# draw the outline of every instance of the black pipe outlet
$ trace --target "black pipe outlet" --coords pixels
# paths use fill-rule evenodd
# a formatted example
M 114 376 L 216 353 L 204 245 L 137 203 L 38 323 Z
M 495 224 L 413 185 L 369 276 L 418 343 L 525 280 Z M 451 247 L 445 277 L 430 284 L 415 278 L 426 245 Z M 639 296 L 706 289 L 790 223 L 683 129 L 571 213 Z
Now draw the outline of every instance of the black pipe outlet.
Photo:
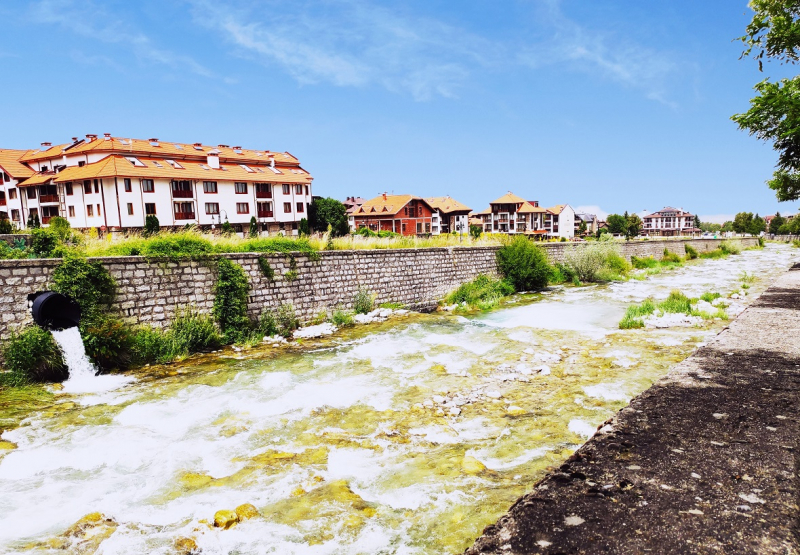
M 53 330 L 61 330 L 78 326 L 80 322 L 81 312 L 79 304 L 63 294 L 51 291 L 44 291 L 28 295 L 28 300 L 32 302 L 31 307 L 32 316 L 36 324 L 46 329 Z

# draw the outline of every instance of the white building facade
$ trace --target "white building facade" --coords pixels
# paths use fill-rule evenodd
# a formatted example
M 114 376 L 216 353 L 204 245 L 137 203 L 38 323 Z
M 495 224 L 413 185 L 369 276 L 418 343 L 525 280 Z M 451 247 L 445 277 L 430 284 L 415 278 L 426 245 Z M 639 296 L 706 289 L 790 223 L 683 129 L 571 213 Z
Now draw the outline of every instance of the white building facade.
M 643 225 L 641 233 L 645 235 L 671 236 L 678 235 L 684 235 L 699 232 L 700 230 L 695 228 L 695 216 L 681 208 L 677 209 L 670 207 L 666 207 L 659 211 L 642 217 Z
M 20 221 L 11 220 L 23 229 L 31 213 L 37 214 L 45 226 L 54 215 L 64 217 L 76 228 L 94 227 L 109 231 L 142 228 L 148 215 L 156 215 L 161 226 L 176 227 L 191 224 L 206 228 L 216 227 L 227 221 L 238 231 L 245 230 L 254 216 L 263 232 L 297 235 L 299 222 L 307 216 L 312 197 L 312 178 L 291 154 L 246 149 L 224 145 L 213 147 L 204 145 L 117 138 L 106 134 L 102 139 L 92 134 L 66 145 L 52 146 L 43 142 L 42 149 L 25 153 L 17 160 L 20 165 L 30 169 L 31 175 L 14 184 L 20 200 Z M 7 197 L 10 183 L 4 183 Z
M 537 201 L 527 201 L 509 192 L 491 203 L 489 208 L 475 215 L 483 220 L 483 232 L 491 233 L 523 234 L 548 238 L 562 238 L 571 239 L 574 235 L 575 211 L 568 205 L 559 205 L 549 208 L 542 208 Z

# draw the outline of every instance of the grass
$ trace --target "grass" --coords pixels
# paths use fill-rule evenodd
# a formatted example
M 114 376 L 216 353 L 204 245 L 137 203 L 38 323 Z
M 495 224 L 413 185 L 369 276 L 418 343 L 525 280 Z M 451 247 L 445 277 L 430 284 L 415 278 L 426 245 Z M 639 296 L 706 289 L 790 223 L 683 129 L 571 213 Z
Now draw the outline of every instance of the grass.
M 707 320 L 718 318 L 727 320 L 728 316 L 723 307 L 719 307 L 712 313 L 698 311 L 691 305 L 699 299 L 691 299 L 679 290 L 673 290 L 665 300 L 658 302 L 648 298 L 640 304 L 629 306 L 619 325 L 619 329 L 635 329 L 644 327 L 644 318 L 659 311 L 664 314 L 669 313 L 683 314 L 700 317 Z M 699 298 L 709 303 L 722 296 L 718 293 L 705 293 Z
M 502 298 L 515 293 L 514 287 L 506 281 L 497 279 L 484 275 L 479 275 L 473 280 L 463 284 L 445 298 L 445 303 L 450 305 L 455 304 L 460 305 L 464 303 L 471 309 L 477 308 L 482 310 L 486 310 L 496 307 Z
M 379 304 L 379 308 L 385 309 L 398 310 L 406 308 L 404 307 L 406 306 L 402 303 L 396 302 L 387 302 Z
M 375 295 L 368 290 L 368 288 L 361 286 L 354 296 L 353 305 L 353 309 L 356 314 L 366 314 L 370 312 L 374 309 L 374 305 Z
M 800 248 L 800 239 L 796 239 L 792 240 L 792 246 L 795 248 Z
M 686 257 L 687 260 L 693 260 L 698 258 L 698 254 L 697 250 L 687 243 L 687 244 L 684 245 L 685 249 Z
M 336 308 L 331 316 L 330 321 L 338 327 L 348 327 L 354 325 L 354 319 L 352 313 L 349 312 L 340 308 Z
M 722 297 L 721 293 L 715 292 L 706 292 L 701 295 L 700 299 L 709 303 L 711 303 L 715 300 Z
M 624 280 L 630 268 L 629 263 L 620 255 L 620 246 L 611 241 L 589 243 L 580 247 L 574 246 L 565 251 L 565 266 L 570 268 L 581 282 L 595 282 L 617 280 Z

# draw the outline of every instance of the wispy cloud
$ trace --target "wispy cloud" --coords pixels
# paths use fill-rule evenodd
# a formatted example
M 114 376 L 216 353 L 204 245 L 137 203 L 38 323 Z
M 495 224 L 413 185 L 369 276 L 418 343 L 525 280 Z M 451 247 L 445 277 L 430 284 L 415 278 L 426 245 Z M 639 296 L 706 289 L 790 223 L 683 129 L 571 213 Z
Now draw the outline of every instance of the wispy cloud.
M 31 18 L 39 23 L 56 24 L 77 35 L 107 44 L 114 44 L 130 50 L 137 59 L 144 62 L 161 64 L 174 69 L 183 70 L 205 77 L 215 77 L 214 73 L 191 57 L 160 48 L 147 36 L 107 10 L 106 4 L 88 0 L 40 0 L 29 6 Z M 83 55 L 83 62 L 101 63 L 109 63 L 117 68 L 122 66 L 105 54 L 92 56 Z
M 580 206 L 574 207 L 575 212 L 578 213 L 594 214 L 601 220 L 605 220 L 609 214 L 609 213 L 601 208 L 597 205 L 582 205 Z
M 678 104 L 669 98 L 669 83 L 682 68 L 674 57 L 667 53 L 647 48 L 618 36 L 587 28 L 568 18 L 561 9 L 561 0 L 539 0 L 534 4 L 538 7 L 537 16 L 540 24 L 552 30 L 546 38 L 535 44 L 523 46 L 518 53 L 519 62 L 534 69 L 548 65 L 565 65 L 575 70 L 601 76 L 631 88 L 641 90 L 647 98 L 676 109 Z
M 485 39 L 437 20 L 389 9 L 360 0 L 333 0 L 326 2 L 261 2 L 257 8 L 246 8 L 219 0 L 190 0 L 195 20 L 205 27 L 218 30 L 244 54 L 256 57 L 261 63 L 287 71 L 301 83 L 310 84 L 325 82 L 340 86 L 362 87 L 377 84 L 390 90 L 410 93 L 416 100 L 427 100 L 435 96 L 454 97 L 474 66 L 486 66 L 498 47 Z
M 712 215 L 700 215 L 701 222 L 716 223 L 723 224 L 728 221 L 733 221 L 735 214 L 714 214 Z

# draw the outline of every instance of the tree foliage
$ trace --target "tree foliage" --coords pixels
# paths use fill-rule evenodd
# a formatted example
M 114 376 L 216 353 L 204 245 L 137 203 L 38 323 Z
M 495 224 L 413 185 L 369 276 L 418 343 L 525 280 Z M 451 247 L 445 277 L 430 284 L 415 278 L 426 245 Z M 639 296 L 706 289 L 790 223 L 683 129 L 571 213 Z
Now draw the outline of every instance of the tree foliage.
M 349 227 L 345 208 L 344 204 L 337 200 L 332 198 L 327 198 L 315 197 L 309 208 L 309 223 L 312 231 L 323 232 L 327 231 L 329 225 L 331 226 L 333 236 L 343 236 L 349 234 Z
M 775 82 L 764 80 L 755 85 L 757 95 L 750 101 L 751 107 L 747 112 L 731 117 L 739 127 L 760 139 L 773 144 L 773 149 L 779 153 L 773 178 L 766 183 L 776 192 L 777 198 L 781 201 L 800 199 L 800 77 L 796 76 Z M 759 70 L 763 69 L 764 58 L 786 63 L 796 64 L 800 50 L 800 2 L 796 0 L 751 0 L 750 6 L 755 13 L 743 36 L 739 38 L 745 45 L 743 56 L 750 56 L 758 61 Z
M 497 253 L 497 263 L 500 274 L 513 286 L 516 291 L 528 291 L 540 289 L 547 286 L 551 270 L 544 250 L 523 236 L 517 236 L 512 242 L 502 247 Z
M 610 214 L 607 218 L 606 222 L 608 227 L 608 232 L 614 234 L 626 234 L 628 225 L 627 217 L 616 214 Z
M 633 238 L 638 236 L 641 230 L 643 223 L 640 217 L 636 214 L 632 214 L 627 217 L 626 229 L 625 234 L 628 239 Z

